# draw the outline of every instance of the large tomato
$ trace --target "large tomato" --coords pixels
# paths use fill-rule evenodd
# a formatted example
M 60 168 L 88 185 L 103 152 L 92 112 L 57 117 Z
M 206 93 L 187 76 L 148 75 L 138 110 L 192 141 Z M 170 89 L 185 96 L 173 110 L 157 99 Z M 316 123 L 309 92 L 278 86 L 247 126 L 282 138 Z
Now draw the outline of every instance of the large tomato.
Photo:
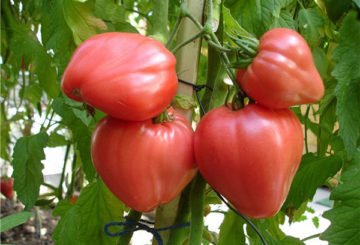
M 76 49 L 64 73 L 62 80 L 62 89 L 67 96 L 76 101 L 83 101 L 100 110 L 114 117 L 126 120 L 139 121 L 151 118 L 156 116 L 165 110 L 175 95 L 178 83 L 175 68 L 176 61 L 173 55 L 158 41 L 139 34 L 110 32 L 94 36 L 83 43 Z
M 164 204 L 170 201 L 178 195 L 186 185 L 190 182 L 197 170 L 194 157 L 193 141 L 194 133 L 190 125 L 185 118 L 170 109 L 173 118 L 171 121 L 162 123 L 154 123 L 150 120 L 139 122 L 131 122 L 121 120 L 107 116 L 99 122 L 92 136 L 91 152 L 94 165 L 101 178 L 110 190 L 122 201 L 131 208 L 141 212 L 146 212 L 150 211 L 159 205 Z
M 238 111 L 234 111 L 224 106 L 212 110 L 203 117 L 196 130 L 194 143 L 196 160 L 201 173 L 209 184 L 231 202 L 235 208 L 245 215 L 252 218 L 267 218 L 277 213 L 286 198 L 288 191 L 301 159 L 303 146 L 303 136 L 301 124 L 296 116 L 289 109 L 277 110 L 268 109 L 258 104 L 251 104 Z
M 239 82 L 242 88 L 252 99 L 265 106 L 278 109 L 287 108 L 294 105 L 313 103 L 321 99 L 324 93 L 324 86 L 321 78 L 314 64 L 311 51 L 306 42 L 301 35 L 291 29 L 281 28 L 277 28 L 269 31 L 262 36 L 260 40 L 260 44 L 257 55 L 248 67 L 246 72 L 243 77 Z

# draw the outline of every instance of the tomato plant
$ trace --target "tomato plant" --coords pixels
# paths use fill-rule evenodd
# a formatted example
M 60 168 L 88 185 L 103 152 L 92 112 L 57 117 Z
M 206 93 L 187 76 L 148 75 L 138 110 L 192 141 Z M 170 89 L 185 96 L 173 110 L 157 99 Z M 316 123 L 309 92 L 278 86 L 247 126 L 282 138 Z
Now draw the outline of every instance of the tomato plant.
M 13 185 L 14 179 L 12 178 L 5 177 L 1 177 L 0 180 L 1 184 L 0 185 L 1 192 L 6 198 L 10 199 L 12 198 L 14 194 L 13 189 Z
M 264 241 L 270 244 L 308 244 L 312 238 L 314 243 L 351 244 L 359 240 L 360 229 L 356 222 L 360 215 L 355 208 L 360 197 L 360 100 L 359 64 L 360 56 L 360 5 L 358 0 L 320 0 L 316 1 L 294 0 L 236 0 L 213 1 L 207 0 L 155 1 L 133 0 L 116 1 L 102 0 L 64 0 L 60 1 L 2 0 L 1 5 L 0 171 L 12 175 L 16 197 L 26 209 L 42 212 L 43 207 L 59 219 L 51 238 L 56 245 L 100 244 L 105 245 L 150 244 L 152 241 L 137 242 L 138 232 L 131 241 L 132 231 L 143 228 L 167 244 L 175 245 L 226 244 L 257 245 Z M 175 116 L 174 121 L 155 123 L 170 104 L 190 122 L 185 127 Z M 326 213 L 312 208 L 319 191 L 331 192 Z M 201 170 L 196 172 L 196 161 L 184 161 L 191 156 L 189 146 L 194 136 L 189 125 L 198 132 L 196 148 Z M 100 143 L 93 144 L 101 154 L 91 154 L 91 136 L 104 133 Z M 11 230 L 10 238 L 1 241 L 10 244 L 22 243 Z M 50 243 L 40 231 L 35 241 Z M 143 211 L 155 208 L 155 215 L 137 212 L 129 207 Z M 239 213 L 264 220 L 244 220 Z M 154 228 L 148 226 L 140 218 L 155 222 Z M 107 229 L 108 225 L 120 223 L 126 226 Z M 295 138 L 301 138 L 299 121 L 305 136 L 295 144 Z M 54 182 L 48 170 L 61 177 Z M 81 194 L 71 206 L 70 202 L 77 192 Z M 303 154 L 298 168 L 300 149 L 303 143 Z M 309 229 L 294 228 L 293 223 L 305 226 Z M 40 215 L 35 215 L 35 224 L 40 224 Z M 178 195 L 171 203 L 161 204 Z M 224 195 L 224 201 L 212 188 Z
M 310 48 L 304 38 L 299 34 L 291 29 L 281 28 L 276 28 L 267 32 L 261 37 L 257 55 L 247 69 L 242 79 L 238 81 L 243 89 L 252 99 L 265 106 L 278 109 L 285 108 L 295 105 L 313 103 L 319 101 L 324 93 L 324 86 L 321 78 L 315 66 Z
M 108 116 L 100 121 L 93 133 L 91 146 L 94 165 L 97 171 L 110 190 L 122 201 L 130 207 L 138 211 L 145 212 L 153 210 L 156 206 L 167 203 L 176 197 L 191 180 L 196 172 L 196 168 L 193 149 L 193 131 L 189 123 L 179 114 L 171 109 L 169 113 L 170 121 L 159 123 L 155 123 L 151 120 L 139 122 L 132 122 L 116 119 Z
M 64 73 L 62 80 L 62 89 L 67 96 L 74 100 L 84 102 L 114 117 L 126 120 L 139 121 L 154 117 L 163 112 L 175 95 L 177 88 L 177 79 L 175 69 L 175 57 L 158 41 L 138 34 L 126 33 L 115 33 L 111 32 L 97 35 L 83 42 L 75 51 Z

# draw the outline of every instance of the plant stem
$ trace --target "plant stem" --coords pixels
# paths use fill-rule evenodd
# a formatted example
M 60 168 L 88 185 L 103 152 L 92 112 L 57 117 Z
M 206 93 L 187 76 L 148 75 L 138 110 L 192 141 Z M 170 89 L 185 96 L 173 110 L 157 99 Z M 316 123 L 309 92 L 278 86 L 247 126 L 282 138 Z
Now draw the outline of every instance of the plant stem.
M 172 50 L 170 51 L 174 54 L 181 48 L 191 42 L 202 36 L 204 32 L 204 30 L 201 30 L 201 31 L 195 34 L 194 36 L 182 43 L 181 43 L 178 45 Z
M 309 120 L 308 116 L 310 111 L 310 107 L 308 104 L 307 109 L 305 115 L 304 131 L 304 135 L 305 147 L 306 153 L 309 153 L 308 144 L 308 132 L 307 134 L 308 126 L 308 120 Z
M 206 182 L 203 178 L 200 173 L 198 173 L 192 185 L 190 195 L 191 218 L 190 230 L 189 245 L 201 245 L 203 225 L 203 212 L 205 192 Z
M 65 173 L 66 169 L 67 161 L 70 150 L 71 144 L 68 144 L 66 148 L 66 150 L 64 160 L 61 176 L 60 181 L 58 188 L 58 196 L 57 196 L 59 200 L 62 200 L 63 199 L 62 194 L 62 185 L 65 177 Z
M 168 36 L 167 23 L 168 25 L 168 0 L 153 0 L 154 7 L 153 12 L 153 18 L 155 25 L 153 25 L 153 31 L 152 29 L 153 34 L 152 36 L 156 39 L 165 44 Z
M 178 212 L 175 220 L 174 225 L 178 225 L 183 224 L 189 221 L 190 210 L 189 201 L 189 197 L 191 188 L 191 184 L 189 184 L 184 190 L 181 195 L 178 208 Z M 180 228 L 178 229 L 172 229 L 169 236 L 168 245 L 179 245 L 183 244 L 184 240 L 186 239 L 186 235 L 188 232 L 188 228 Z
M 131 209 L 128 215 L 128 219 L 134 222 L 135 222 L 139 221 L 142 215 L 142 213 Z M 133 233 L 131 233 L 126 235 L 120 236 L 120 237 L 117 243 L 117 245 L 127 245 L 129 244 L 132 237 Z M 129 230 L 135 228 L 135 226 L 133 225 L 127 225 L 123 227 L 122 231 Z
M 181 21 L 182 20 L 184 16 L 182 11 L 180 10 L 180 12 L 178 16 L 175 24 L 172 31 L 170 36 L 166 44 L 166 47 L 169 49 L 172 42 L 179 28 Z M 184 0 L 181 4 L 180 9 L 181 9 L 185 8 L 185 2 Z

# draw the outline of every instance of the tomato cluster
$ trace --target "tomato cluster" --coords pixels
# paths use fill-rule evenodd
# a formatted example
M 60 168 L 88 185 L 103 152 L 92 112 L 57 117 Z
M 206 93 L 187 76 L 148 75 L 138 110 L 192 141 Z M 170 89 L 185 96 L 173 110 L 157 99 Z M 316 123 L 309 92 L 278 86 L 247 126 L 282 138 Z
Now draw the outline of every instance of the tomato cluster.
M 167 114 L 167 120 L 157 124 L 151 119 L 165 111 L 175 95 L 178 83 L 175 68 L 176 58 L 158 41 L 138 34 L 122 33 L 113 32 L 97 35 L 82 43 L 76 50 L 64 73 L 62 81 L 62 91 L 73 100 L 85 102 L 109 115 L 99 121 L 92 135 L 91 152 L 94 165 L 99 175 L 110 190 L 129 207 L 142 212 L 151 211 L 154 207 L 168 202 L 175 198 L 192 179 L 196 171 L 193 146 L 193 130 L 185 118 L 170 108 Z
M 303 134 L 301 125 L 297 117 L 288 107 L 308 103 L 312 103 L 320 100 L 324 92 L 324 86 L 314 64 L 310 49 L 304 39 L 294 31 L 282 28 L 278 28 L 269 31 L 261 37 L 258 53 L 246 70 L 238 70 L 237 79 L 241 87 L 256 104 L 246 105 L 243 109 L 234 111 L 225 106 L 210 111 L 200 122 L 195 133 L 195 150 L 196 160 L 200 171 L 209 184 L 228 199 L 241 213 L 252 218 L 268 218 L 277 213 L 287 196 L 290 186 L 301 160 L 303 145 Z
M 65 94 L 75 100 L 85 102 L 109 115 L 99 121 L 92 135 L 91 152 L 94 165 L 98 173 L 110 190 L 129 207 L 142 212 L 150 211 L 157 206 L 168 202 L 178 195 L 194 176 L 198 167 L 202 175 L 213 188 L 223 195 L 243 214 L 252 218 L 267 218 L 278 212 L 286 197 L 302 156 L 303 142 L 303 134 L 301 125 L 297 117 L 288 107 L 318 101 L 324 93 L 324 87 L 312 59 L 310 50 L 303 38 L 292 30 L 279 28 L 268 31 L 261 39 L 258 53 L 246 70 L 238 70 L 237 77 L 240 86 L 255 103 L 249 104 L 238 110 L 223 106 L 210 111 L 201 120 L 194 134 L 190 123 L 173 109 L 168 107 L 177 90 L 177 79 L 175 71 L 175 58 L 160 42 L 137 34 L 119 33 L 108 33 L 97 35 L 81 44 L 75 52 L 63 76 L 62 87 Z M 165 110 L 165 120 L 158 123 L 153 118 Z

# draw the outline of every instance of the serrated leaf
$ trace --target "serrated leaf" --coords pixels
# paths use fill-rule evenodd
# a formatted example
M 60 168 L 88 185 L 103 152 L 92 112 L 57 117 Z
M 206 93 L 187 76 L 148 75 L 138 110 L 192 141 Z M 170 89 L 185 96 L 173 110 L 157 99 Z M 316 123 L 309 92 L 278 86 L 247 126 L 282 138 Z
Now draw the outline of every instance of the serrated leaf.
M 75 140 L 77 150 L 79 151 L 83 168 L 87 178 L 90 182 L 95 176 L 96 172 L 92 162 L 91 155 L 91 149 L 90 151 L 91 142 L 92 128 L 86 125 L 75 115 L 73 111 L 73 107 L 69 106 L 65 101 L 63 97 L 58 97 L 52 102 L 52 107 L 56 113 L 62 117 L 62 123 L 68 127 L 72 131 L 73 137 L 74 142 Z
M 308 43 L 310 47 L 316 47 L 322 35 L 318 29 L 324 25 L 324 20 L 322 16 L 314 9 L 302 9 L 299 11 L 298 22 L 299 26 L 301 35 L 305 38 Z
M 244 220 L 232 211 L 230 209 L 226 214 L 223 223 L 221 224 L 218 245 L 233 245 L 244 244 L 245 242 L 245 236 L 243 227 L 244 223 Z
M 17 226 L 26 222 L 30 217 L 34 216 L 34 214 L 30 212 L 24 211 L 22 212 L 20 212 L 9 215 L 5 217 L 1 218 L 0 227 L 0 232 L 4 232 L 5 231 L 13 228 Z
M 14 187 L 21 202 L 25 205 L 27 210 L 31 208 L 35 203 L 39 195 L 40 186 L 43 182 L 43 177 L 42 170 L 44 167 L 40 160 L 45 160 L 44 148 L 46 147 L 48 139 L 48 135 L 45 133 L 41 133 L 31 136 L 23 137 L 17 140 L 14 149 L 12 165 L 14 169 L 12 176 L 14 179 Z
M 44 45 L 48 50 L 52 49 L 54 52 L 54 61 L 58 64 L 59 70 L 59 75 L 62 74 L 71 56 L 73 51 L 76 47 L 73 39 L 72 31 L 68 26 L 65 20 L 64 15 L 64 8 L 63 1 L 53 0 L 48 0 L 46 1 L 41 1 L 41 13 L 40 17 L 41 23 L 41 35 L 42 41 Z
M 31 62 L 31 68 L 38 78 L 41 87 L 51 98 L 55 98 L 59 92 L 59 86 L 57 83 L 57 75 L 56 70 L 51 64 L 51 57 L 37 39 L 36 35 L 31 30 L 26 27 L 22 25 L 16 25 L 17 30 L 14 30 L 11 40 L 10 47 L 14 54 L 17 60 L 21 61 L 23 56 Z
M 334 0 L 324 0 L 325 5 L 326 7 L 326 11 L 330 19 L 334 22 L 336 22 L 348 9 L 351 6 L 352 0 L 340 0 L 342 1 Z
M 65 136 L 59 134 L 55 132 L 52 132 L 49 137 L 47 146 L 52 147 L 64 146 L 68 144 L 69 143 L 66 139 Z
M 330 245 L 349 245 L 360 244 L 360 222 L 359 224 L 360 216 L 360 153 L 358 152 L 355 156 L 353 165 L 343 172 L 341 178 L 342 184 L 338 185 L 332 192 L 330 196 L 330 200 L 335 200 L 336 204 L 334 208 L 324 213 L 323 216 L 331 221 L 330 227 L 322 234 L 320 238 L 328 241 Z
M 109 21 L 112 25 L 114 30 L 123 32 L 127 32 L 136 33 L 138 32 L 136 28 L 134 27 L 128 22 L 127 15 L 128 14 L 124 7 L 110 0 L 96 0 L 95 6 L 95 10 L 94 14 L 98 17 L 106 21 L 109 28 Z
M 72 0 L 64 0 L 63 3 L 65 20 L 69 27 L 72 31 L 76 45 L 80 45 L 84 41 L 97 34 L 106 31 L 107 29 L 106 25 L 103 20 L 95 17 L 93 13 L 94 0 L 89 0 L 83 3 L 79 2 L 76 2 Z
M 332 73 L 332 74 L 338 81 L 335 91 L 337 102 L 336 112 L 339 122 L 341 136 L 348 154 L 351 156 L 355 153 L 357 146 L 357 142 L 360 135 L 360 70 L 359 62 L 360 58 L 360 23 L 355 12 L 350 12 L 344 20 L 340 29 L 339 37 L 340 42 L 333 53 L 333 58 L 337 63 L 335 68 Z
M 285 10 L 281 10 L 280 13 L 279 17 L 275 19 L 271 26 L 270 25 L 270 29 L 281 27 L 283 28 L 287 28 L 295 30 L 295 23 L 293 17 L 293 16 L 289 11 Z
M 338 172 L 342 165 L 342 160 L 339 156 L 320 157 L 322 158 L 316 157 L 311 153 L 303 156 L 300 166 L 295 176 L 292 184 L 287 198 L 282 208 L 283 210 L 294 207 L 297 210 L 301 205 L 304 202 L 312 199 L 315 194 L 317 188 L 323 184 L 327 178 L 333 176 Z
M 228 0 L 225 2 L 225 6 L 230 9 L 232 15 L 243 28 L 259 37 L 263 35 L 274 23 L 278 22 L 281 17 L 281 10 L 287 6 L 291 3 L 291 1 L 281 0 L 267 1 L 269 0 Z
M 116 244 L 117 239 L 112 237 L 107 236 L 104 232 L 104 225 L 109 222 L 118 221 L 120 217 L 122 217 L 124 210 L 124 205 L 112 194 L 101 180 L 99 180 L 90 184 L 83 189 L 76 203 L 72 204 L 66 200 L 60 202 L 53 212 L 53 216 L 61 216 L 61 220 L 55 229 L 53 237 L 57 245 L 77 245 L 94 244 L 109 245 Z

